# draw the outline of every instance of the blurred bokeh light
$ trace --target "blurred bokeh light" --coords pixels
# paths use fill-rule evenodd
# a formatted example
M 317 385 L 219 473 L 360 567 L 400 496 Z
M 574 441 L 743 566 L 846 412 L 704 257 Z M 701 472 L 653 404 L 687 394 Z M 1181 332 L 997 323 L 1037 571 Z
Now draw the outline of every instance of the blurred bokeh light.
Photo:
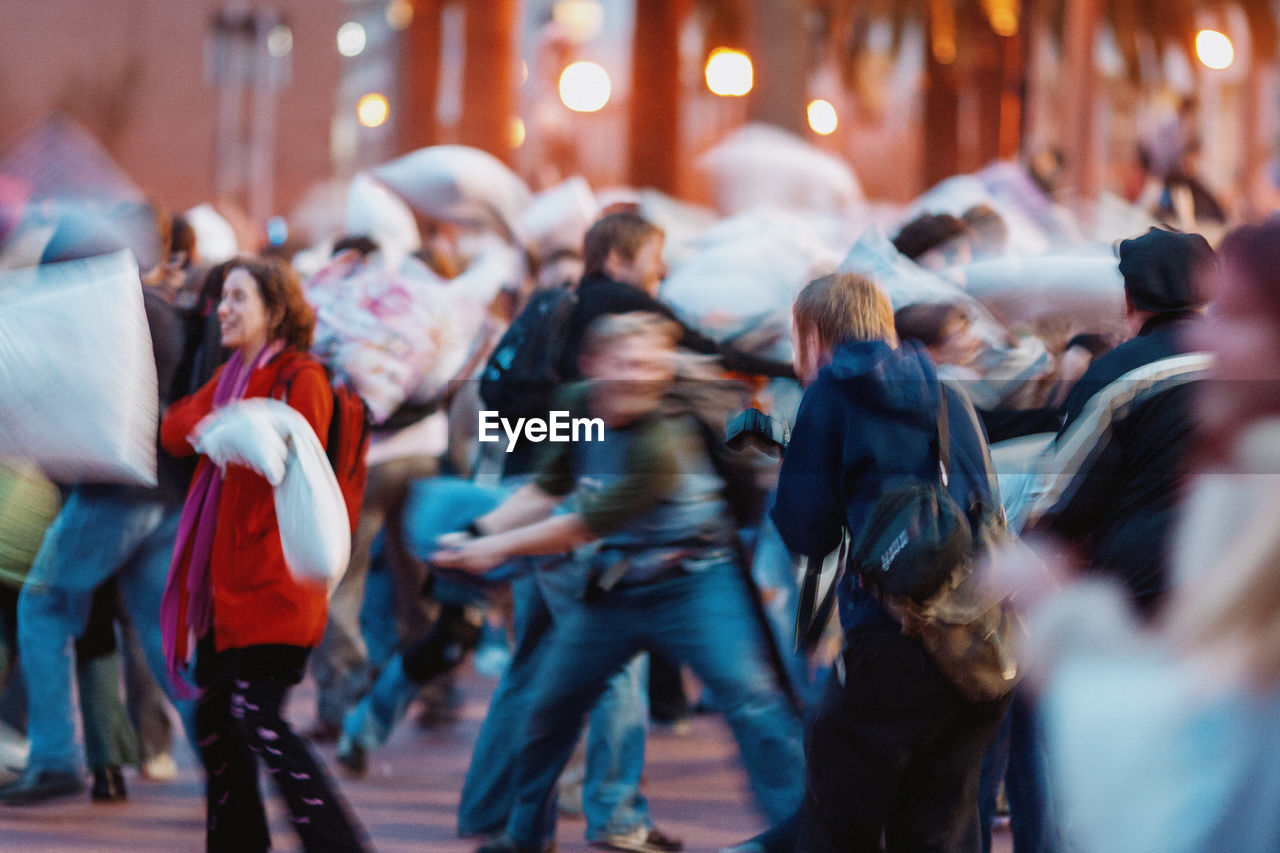
M 368 128 L 375 128 L 384 124 L 389 116 L 389 105 L 386 97 L 379 93 L 370 93 L 362 96 L 357 104 L 357 117 L 361 124 Z
M 1223 33 L 1213 30 L 1202 30 L 1196 36 L 1196 48 L 1197 56 L 1204 65 L 1212 69 L 1219 70 L 1228 68 L 1234 60 L 1234 48 L 1229 38 Z
M 279 24 L 269 30 L 267 38 L 268 51 L 273 57 L 280 58 L 286 56 L 291 52 L 293 45 L 293 39 L 292 30 L 287 25 Z
M 609 77 L 605 69 L 596 63 L 588 61 L 579 61 L 571 64 L 563 71 L 559 80 L 559 92 L 561 100 L 566 107 L 576 112 L 595 112 L 604 107 L 610 99 L 612 88 Z
M 718 48 L 712 52 L 706 64 L 705 71 L 706 84 L 713 93 L 721 96 L 732 97 L 743 96 L 750 92 L 753 84 L 753 68 L 749 56 L 742 51 L 725 48 Z
M 347 22 L 340 27 L 337 34 L 337 44 L 339 52 L 346 57 L 354 57 L 362 53 L 365 48 L 367 41 L 366 33 L 364 27 L 359 22 Z
M 393 0 L 388 5 L 385 12 L 385 16 L 388 26 L 395 30 L 400 31 L 408 28 L 413 19 L 413 6 L 409 0 Z
M 553 5 L 552 14 L 553 20 L 565 30 L 569 38 L 578 43 L 584 43 L 596 37 L 603 27 L 605 12 L 599 0 L 560 0 Z
M 835 131 L 838 125 L 838 118 L 834 106 L 828 101 L 824 99 L 815 99 L 807 105 L 807 116 L 810 128 L 819 135 L 829 135 Z

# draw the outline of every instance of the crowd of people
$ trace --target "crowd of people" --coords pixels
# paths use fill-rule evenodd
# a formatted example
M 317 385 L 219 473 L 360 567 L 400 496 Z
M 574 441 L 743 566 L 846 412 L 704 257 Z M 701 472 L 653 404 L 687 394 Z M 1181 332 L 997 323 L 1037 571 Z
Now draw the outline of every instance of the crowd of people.
M 1 514 L 0 716 L 27 737 L 27 764 L 0 791 L 0 804 L 19 806 L 84 793 L 96 801 L 126 800 L 125 765 L 159 780 L 174 777 L 173 718 L 204 766 L 207 850 L 269 850 L 262 777 L 280 793 L 304 850 L 369 850 L 369 835 L 308 742 L 334 742 L 340 773 L 357 780 L 415 701 L 447 705 L 452 675 L 482 646 L 502 648 L 504 663 L 461 787 L 456 829 L 487 853 L 553 850 L 562 777 L 585 733 L 581 805 L 592 846 L 645 853 L 679 852 L 683 841 L 655 824 L 642 788 L 650 704 L 677 725 L 688 712 L 684 667 L 705 690 L 698 704 L 725 716 L 767 831 L 735 851 L 987 851 L 999 801 L 1008 801 L 1015 851 L 1276 850 L 1280 840 L 1273 804 L 1280 570 L 1274 522 L 1280 342 L 1280 223 L 1237 226 L 1216 250 L 1200 235 L 1162 228 L 1114 237 L 1125 319 L 1069 316 L 1015 330 L 965 297 L 904 299 L 882 270 L 831 267 L 790 285 L 790 347 L 776 335 L 716 337 L 664 298 L 668 235 L 639 205 L 620 204 L 592 218 L 571 245 L 477 285 L 485 243 L 450 221 L 419 219 L 426 240 L 416 254 L 393 263 L 373 234 L 349 234 L 304 275 L 270 251 L 206 265 L 183 218 L 156 215 L 158 251 L 140 281 L 157 378 L 156 485 L 63 481 L 42 521 Z M 1010 628 L 1016 662 L 997 691 L 976 692 L 964 669 L 981 665 L 938 644 L 933 629 L 970 630 L 977 617 L 956 617 L 961 574 L 905 598 L 846 558 L 878 533 L 884 497 L 905 485 L 940 484 L 933 498 L 960 508 L 964 546 L 950 556 Z M 312 578 L 291 565 L 277 478 L 251 460 L 216 453 L 209 436 L 219 413 L 256 403 L 286 408 L 306 422 L 331 460 L 355 447 L 359 465 L 335 473 L 339 488 L 354 489 L 349 558 L 331 578 Z M 445 316 L 420 387 L 384 407 L 386 375 L 340 347 L 342 287 L 375 287 L 391 318 L 416 315 L 415 297 Z M 1009 234 L 998 211 L 980 204 L 955 215 L 930 211 L 899 225 L 893 264 L 961 280 L 967 264 L 1004 258 Z M 122 248 L 102 223 L 67 215 L 46 243 L 41 266 L 95 257 Z M 485 409 L 512 423 L 563 412 L 576 424 L 571 440 L 485 443 L 475 427 Z M 777 403 L 778 432 L 756 425 L 727 443 L 726 428 L 769 383 L 804 389 L 794 412 Z M 313 725 L 296 732 L 283 710 L 291 689 L 310 674 L 318 691 Z M 1043 448 L 1024 471 L 1005 467 L 1000 446 L 1035 435 Z M 6 462 L 3 481 L 34 506 L 39 475 Z M 803 591 L 821 568 L 836 573 L 809 626 Z M 884 560 L 884 571 L 919 535 L 913 528 Z M 797 596 L 808 640 L 793 646 Z M 351 435 L 353 404 L 369 428 Z M 76 741 L 76 681 L 85 758 Z

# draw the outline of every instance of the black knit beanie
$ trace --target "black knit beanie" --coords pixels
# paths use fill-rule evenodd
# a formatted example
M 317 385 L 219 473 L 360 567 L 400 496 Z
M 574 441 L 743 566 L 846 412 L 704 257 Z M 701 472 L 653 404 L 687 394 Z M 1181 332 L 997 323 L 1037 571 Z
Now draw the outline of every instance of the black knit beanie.
M 1205 301 L 1198 279 L 1201 268 L 1213 259 L 1215 253 L 1202 235 L 1171 231 L 1153 227 L 1144 235 L 1122 241 L 1119 247 L 1119 270 L 1123 276 L 1125 291 L 1131 303 L 1140 310 L 1158 313 L 1182 311 L 1202 306 Z

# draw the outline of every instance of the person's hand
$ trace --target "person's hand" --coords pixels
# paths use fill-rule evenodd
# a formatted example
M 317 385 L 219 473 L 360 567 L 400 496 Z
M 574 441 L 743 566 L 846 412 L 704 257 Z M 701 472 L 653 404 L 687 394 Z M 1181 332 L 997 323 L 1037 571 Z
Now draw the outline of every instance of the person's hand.
M 492 541 L 494 537 L 484 537 L 477 539 L 469 539 L 458 546 L 439 550 L 430 556 L 430 562 L 437 567 L 449 569 L 456 569 L 475 574 L 483 573 L 498 566 L 508 559 L 508 555 Z
M 470 534 L 464 531 L 456 531 L 439 536 L 435 541 L 435 545 L 440 549 L 456 550 L 474 539 Z

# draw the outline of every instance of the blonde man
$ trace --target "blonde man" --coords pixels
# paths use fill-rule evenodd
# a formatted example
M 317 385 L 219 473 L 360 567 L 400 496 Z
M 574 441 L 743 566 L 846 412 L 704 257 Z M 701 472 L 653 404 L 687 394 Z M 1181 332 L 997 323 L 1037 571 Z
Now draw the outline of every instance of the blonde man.
M 820 703 L 807 739 L 806 798 L 800 817 L 797 845 L 799 851 L 879 852 L 882 835 L 889 851 L 945 850 L 954 853 L 979 850 L 978 783 L 982 754 L 999 725 L 1005 702 L 970 703 L 940 674 L 919 642 L 909 637 L 856 577 L 846 574 L 837 586 L 838 608 L 845 639 L 841 662 Z M 964 507 L 975 497 L 990 500 L 983 460 L 984 438 L 961 413 L 966 403 L 956 392 L 941 385 L 926 352 L 911 342 L 898 347 L 889 300 L 869 278 L 840 272 L 809 283 L 794 303 L 793 340 L 797 372 L 807 387 L 784 460 L 772 517 L 790 550 L 818 560 L 839 545 L 844 528 L 857 535 L 881 491 L 896 480 L 938 478 L 938 411 L 944 393 L 949 411 L 950 467 L 948 491 Z

